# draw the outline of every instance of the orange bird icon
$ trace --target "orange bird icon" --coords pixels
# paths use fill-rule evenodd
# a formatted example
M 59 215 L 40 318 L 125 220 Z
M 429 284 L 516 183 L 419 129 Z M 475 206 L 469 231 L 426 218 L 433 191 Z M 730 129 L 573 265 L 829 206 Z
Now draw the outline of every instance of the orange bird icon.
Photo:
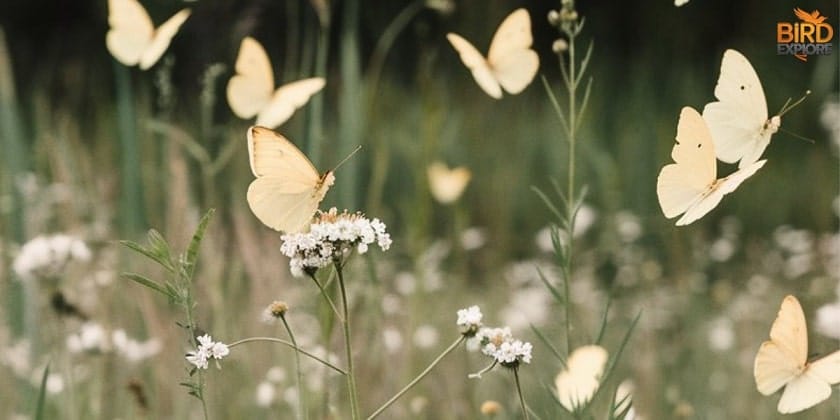
M 822 23 L 828 17 L 824 16 L 820 16 L 819 10 L 814 10 L 813 12 L 809 13 L 799 8 L 795 8 L 794 11 L 795 15 L 801 20 L 808 23 L 817 24 Z

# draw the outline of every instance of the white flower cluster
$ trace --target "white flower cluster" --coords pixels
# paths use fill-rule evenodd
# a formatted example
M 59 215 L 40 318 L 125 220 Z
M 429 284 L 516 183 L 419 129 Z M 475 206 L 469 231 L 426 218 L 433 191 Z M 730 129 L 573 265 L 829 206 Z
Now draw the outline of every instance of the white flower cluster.
M 520 363 L 530 363 L 532 355 L 532 344 L 519 340 L 515 340 L 512 335 L 509 327 L 497 328 L 490 328 L 484 327 L 479 330 L 476 336 L 480 343 L 482 353 L 495 359 L 495 361 L 507 367 L 516 367 Z
M 117 329 L 110 333 L 100 324 L 96 322 L 90 321 L 83 324 L 77 333 L 69 335 L 66 340 L 66 346 L 71 353 L 104 353 L 112 350 L 130 362 L 138 362 L 154 356 L 160 352 L 162 346 L 160 340 L 154 338 L 142 342 L 131 337 L 122 329 Z
M 461 309 L 457 311 L 457 319 L 456 324 L 462 334 L 469 337 L 475 335 L 482 326 L 481 322 L 483 317 L 479 307 L 474 305 L 465 309 Z
M 384 223 L 375 218 L 371 220 L 366 218 L 360 213 L 337 212 L 334 207 L 327 212 L 318 213 L 308 232 L 288 234 L 282 236 L 281 252 L 290 258 L 290 268 L 293 275 L 301 277 L 306 271 L 313 270 L 326 266 L 332 262 L 341 258 L 355 248 L 361 254 L 367 253 L 370 244 L 375 243 L 384 251 L 388 249 L 392 242 Z
M 186 360 L 200 369 L 207 369 L 209 359 L 213 358 L 219 360 L 228 355 L 230 351 L 227 345 L 221 342 L 214 342 L 211 336 L 207 334 L 197 337 L 199 344 L 198 348 L 194 351 L 187 353 Z
M 83 241 L 68 235 L 59 234 L 51 236 L 39 236 L 24 244 L 13 263 L 13 271 L 22 279 L 27 280 L 39 277 L 51 277 L 59 274 L 70 260 L 87 261 L 91 258 L 91 251 Z

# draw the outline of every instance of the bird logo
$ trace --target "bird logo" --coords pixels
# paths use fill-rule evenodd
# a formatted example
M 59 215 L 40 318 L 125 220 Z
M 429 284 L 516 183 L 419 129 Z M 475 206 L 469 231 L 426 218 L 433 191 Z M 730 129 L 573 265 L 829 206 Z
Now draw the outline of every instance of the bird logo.
M 820 16 L 820 10 L 814 10 L 813 12 L 809 13 L 799 8 L 794 9 L 794 14 L 801 20 L 808 23 L 817 24 L 823 23 L 827 17 L 825 16 Z

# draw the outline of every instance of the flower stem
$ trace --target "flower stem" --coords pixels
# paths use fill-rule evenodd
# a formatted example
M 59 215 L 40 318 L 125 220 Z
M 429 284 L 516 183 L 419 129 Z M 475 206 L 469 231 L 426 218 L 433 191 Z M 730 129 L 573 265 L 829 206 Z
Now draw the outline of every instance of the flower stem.
M 527 420 L 529 419 L 529 414 L 525 402 L 521 387 L 520 380 L 518 373 L 518 367 L 513 368 L 515 382 L 516 386 L 520 404 L 523 414 L 523 418 Z
M 319 289 L 322 295 L 328 303 L 339 320 L 343 323 L 343 318 L 341 312 L 339 312 L 332 299 L 327 292 L 321 283 L 317 279 L 314 274 L 307 274 L 313 281 Z
M 367 417 L 367 420 L 373 419 L 380 414 L 396 401 L 404 394 L 423 379 L 433 368 L 437 366 L 442 359 L 454 350 L 459 345 L 464 341 L 465 337 L 462 335 L 446 349 L 435 359 L 430 363 L 428 367 L 419 374 L 410 382 L 375 411 Z
M 292 344 L 294 348 L 296 376 L 296 383 L 298 390 L 299 418 L 306 420 L 308 417 L 307 402 L 305 389 L 303 385 L 302 373 L 300 361 L 300 351 L 298 347 L 293 333 L 284 315 L 279 316 L 290 338 Z
M 288 341 L 274 337 L 251 337 L 242 339 L 228 345 L 229 349 L 245 343 L 262 341 L 280 343 L 295 349 L 305 356 L 317 361 L 343 375 L 347 375 L 346 371 L 315 355 L 307 351 L 300 348 Z
M 346 376 L 351 408 L 352 419 L 356 420 L 360 418 L 359 412 L 358 401 L 353 363 L 350 325 L 349 320 L 349 311 L 348 302 L 343 273 L 343 268 L 339 262 L 335 262 L 335 266 L 338 277 L 342 301 L 343 317 L 341 321 L 343 329 L 345 342 L 345 350 L 347 362 L 347 367 L 348 371 Z

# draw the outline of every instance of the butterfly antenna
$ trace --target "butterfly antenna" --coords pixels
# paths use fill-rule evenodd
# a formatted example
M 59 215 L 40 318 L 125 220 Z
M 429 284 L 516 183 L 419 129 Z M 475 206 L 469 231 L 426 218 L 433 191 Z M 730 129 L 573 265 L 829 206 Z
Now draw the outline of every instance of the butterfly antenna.
M 780 111 L 777 116 L 782 117 L 786 113 L 803 102 L 808 96 L 811 92 L 810 90 L 806 90 L 805 94 L 801 98 L 791 104 L 791 98 L 788 99 L 782 107 Z
M 333 168 L 333 171 L 337 169 L 344 163 L 348 160 L 362 148 L 363 147 L 359 144 L 356 148 L 343 159 Z
M 779 126 L 779 130 L 798 139 L 803 140 L 812 144 L 815 144 L 815 140 L 807 137 L 802 136 L 793 132 L 789 130 L 787 130 Z

